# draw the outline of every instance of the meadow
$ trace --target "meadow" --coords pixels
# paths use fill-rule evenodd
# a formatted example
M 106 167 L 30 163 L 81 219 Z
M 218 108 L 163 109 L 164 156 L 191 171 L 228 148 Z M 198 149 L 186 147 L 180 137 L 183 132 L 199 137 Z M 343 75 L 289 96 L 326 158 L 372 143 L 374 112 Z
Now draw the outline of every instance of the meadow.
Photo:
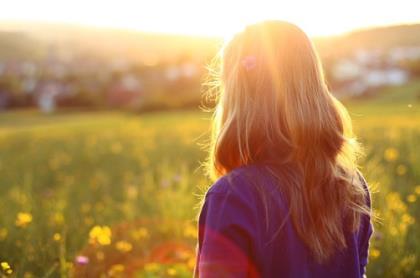
M 2 276 L 22 277 L 190 277 L 194 266 L 195 246 L 197 233 L 195 217 L 198 212 L 200 197 L 210 184 L 199 165 L 207 156 L 201 145 L 207 142 L 210 125 L 210 114 L 198 111 L 179 111 L 138 114 L 122 112 L 61 112 L 46 116 L 33 110 L 0 113 L 0 272 Z M 366 100 L 345 101 L 353 119 L 355 131 L 365 148 L 365 155 L 360 162 L 361 168 L 371 188 L 375 215 L 375 233 L 371 242 L 368 270 L 368 277 L 420 277 L 420 226 L 418 221 L 420 213 L 420 82 L 414 82 L 402 87 L 384 89 L 379 96 Z

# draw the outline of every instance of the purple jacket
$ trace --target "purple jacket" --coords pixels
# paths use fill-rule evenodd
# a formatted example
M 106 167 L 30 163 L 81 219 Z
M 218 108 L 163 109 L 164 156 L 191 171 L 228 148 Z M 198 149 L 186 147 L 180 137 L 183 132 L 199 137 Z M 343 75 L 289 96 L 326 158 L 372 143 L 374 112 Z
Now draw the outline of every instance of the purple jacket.
M 321 277 L 363 277 L 368 260 L 368 254 L 369 240 L 373 232 L 370 217 L 363 215 L 360 228 L 357 232 L 349 232 L 345 235 L 348 246 L 344 251 L 338 252 L 328 264 L 319 265 L 311 257 L 309 251 L 297 235 L 287 212 L 287 201 L 275 187 L 274 179 L 259 167 L 254 165 L 239 167 L 217 181 L 207 191 L 202 209 L 199 218 L 199 236 L 197 248 L 197 259 L 195 277 L 205 278 L 210 277 Z M 264 182 L 264 187 L 267 191 L 269 210 L 265 210 L 259 194 L 256 189 L 249 181 L 249 175 L 254 177 L 259 176 Z M 360 178 L 369 194 L 368 205 L 371 206 L 370 195 L 365 179 L 360 173 Z M 275 234 L 281 224 L 285 224 L 278 234 Z M 269 226 L 265 220 L 268 216 Z

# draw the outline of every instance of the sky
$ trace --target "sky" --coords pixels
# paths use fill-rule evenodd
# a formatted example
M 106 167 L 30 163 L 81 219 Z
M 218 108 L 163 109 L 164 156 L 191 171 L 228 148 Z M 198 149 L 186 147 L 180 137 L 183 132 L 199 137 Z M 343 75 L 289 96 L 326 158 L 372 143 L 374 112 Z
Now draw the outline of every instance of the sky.
M 316 1 L 304 0 L 260 0 L 256 1 L 238 0 L 182 0 L 178 1 L 164 0 L 135 1 L 123 0 L 114 1 L 106 0 L 74 0 L 70 1 L 50 0 L 3 0 L 0 11 L 0 21 L 33 21 L 67 23 L 100 27 L 109 27 L 153 32 L 183 34 L 207 36 L 227 36 L 250 23 L 266 19 L 281 19 L 295 23 L 312 36 L 323 36 L 343 33 L 355 29 L 404 23 L 420 23 L 420 0 L 353 0 L 349 1 L 333 0 L 320 0 Z

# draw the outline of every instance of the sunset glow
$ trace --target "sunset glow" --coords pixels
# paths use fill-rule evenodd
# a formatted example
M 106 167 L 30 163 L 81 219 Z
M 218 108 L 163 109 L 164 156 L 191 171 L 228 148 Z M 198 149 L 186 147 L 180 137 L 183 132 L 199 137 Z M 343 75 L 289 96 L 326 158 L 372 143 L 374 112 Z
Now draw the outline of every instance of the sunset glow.
M 222 36 L 227 35 L 249 22 L 265 19 L 284 19 L 299 25 L 312 36 L 327 35 L 342 33 L 353 29 L 401 23 L 410 23 L 420 21 L 417 11 L 419 4 L 410 0 L 400 0 L 396 6 L 395 2 L 374 0 L 370 1 L 357 0 L 351 1 L 335 1 L 331 0 L 313 1 L 272 1 L 268 0 L 258 1 L 195 1 L 191 0 L 173 1 L 156 0 L 152 1 L 131 1 L 127 0 L 113 1 L 83 1 L 79 0 L 71 1 L 63 1 L 45 0 L 35 1 L 13 0 L 2 6 L 0 13 L 0 21 L 34 21 L 67 23 L 94 26 L 120 28 L 156 32 L 190 34 L 208 36 Z

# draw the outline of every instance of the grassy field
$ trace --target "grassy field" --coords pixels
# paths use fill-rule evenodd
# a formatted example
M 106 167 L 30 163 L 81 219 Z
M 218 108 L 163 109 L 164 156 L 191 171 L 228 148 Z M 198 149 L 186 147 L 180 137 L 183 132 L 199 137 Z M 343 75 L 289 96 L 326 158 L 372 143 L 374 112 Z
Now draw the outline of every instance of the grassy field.
M 185 112 L 166 112 L 137 115 L 120 112 L 69 112 L 45 116 L 34 111 L 4 112 L 0 117 L 0 257 L 2 274 L 20 277 L 128 277 L 190 277 L 194 262 L 194 251 L 197 231 L 195 219 L 200 194 L 210 185 L 199 166 L 205 155 L 199 144 L 205 143 L 208 136 L 210 115 L 195 111 Z M 419 99 L 420 81 L 403 87 L 386 89 L 379 97 L 346 103 L 353 119 L 356 133 L 365 147 L 366 155 L 361 162 L 363 172 L 373 191 L 373 204 L 378 217 L 375 223 L 375 232 L 371 247 L 368 277 L 420 277 L 420 227 L 418 222 L 420 211 L 420 104 Z

